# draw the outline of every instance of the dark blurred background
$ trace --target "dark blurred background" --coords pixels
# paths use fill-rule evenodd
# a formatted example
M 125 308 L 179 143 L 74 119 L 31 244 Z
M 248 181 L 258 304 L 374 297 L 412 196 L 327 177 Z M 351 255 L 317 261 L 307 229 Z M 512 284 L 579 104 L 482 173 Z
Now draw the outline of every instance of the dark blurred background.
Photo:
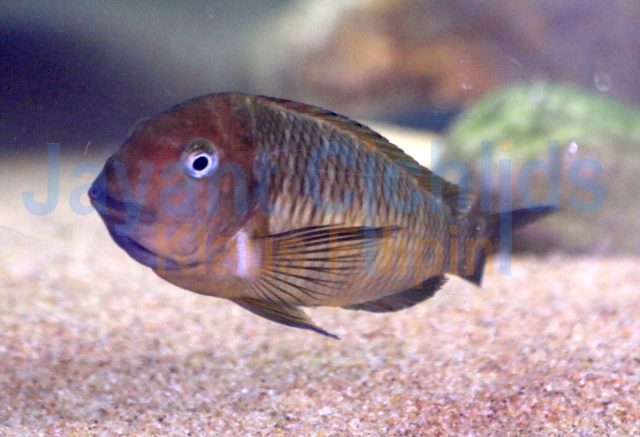
M 43 147 L 49 142 L 61 142 L 65 148 L 121 140 L 135 121 L 191 97 L 206 93 L 235 90 L 299 99 L 358 117 L 374 118 L 442 131 L 459 111 L 495 89 L 517 81 L 540 78 L 566 82 L 634 104 L 640 103 L 640 88 L 637 84 L 640 60 L 640 2 L 632 0 L 539 1 L 413 0 L 315 0 L 293 1 L 234 0 L 57 2 L 4 1 L 0 5 L 0 147 L 10 152 Z
M 1 45 L 0 144 L 6 148 L 22 148 L 42 145 L 47 142 L 62 142 L 64 147 L 102 141 L 121 140 L 131 124 L 137 120 L 195 95 L 229 89 L 245 89 L 250 79 L 242 65 L 247 55 L 248 32 L 278 4 L 252 0 L 240 2 L 226 1 L 159 2 L 151 1 L 124 2 L 120 1 L 91 2 L 73 1 L 68 2 L 10 1 L 0 3 L 0 35 Z

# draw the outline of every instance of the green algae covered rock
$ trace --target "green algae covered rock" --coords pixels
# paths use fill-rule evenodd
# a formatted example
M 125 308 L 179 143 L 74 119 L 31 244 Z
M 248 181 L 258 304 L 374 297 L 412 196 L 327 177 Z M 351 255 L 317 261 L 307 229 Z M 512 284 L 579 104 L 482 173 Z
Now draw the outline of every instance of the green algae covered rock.
M 513 159 L 525 159 L 534 157 L 547 148 L 549 141 L 556 141 L 561 144 L 577 143 L 597 147 L 629 146 L 633 144 L 640 144 L 640 111 L 600 94 L 596 94 L 571 86 L 545 82 L 528 83 L 506 88 L 489 96 L 462 114 L 448 133 L 449 143 L 455 146 L 455 155 L 472 160 L 479 157 L 480 149 L 478 145 L 483 141 L 491 141 L 497 143 L 508 141 L 513 144 Z
M 535 82 L 506 88 L 487 97 L 463 113 L 452 126 L 447 134 L 445 158 L 456 159 L 468 164 L 475 182 L 483 181 L 491 188 L 492 208 L 499 209 L 500 200 L 510 196 L 509 202 L 514 208 L 538 203 L 551 203 L 561 206 L 561 211 L 551 218 L 526 230 L 514 242 L 523 242 L 526 249 L 557 249 L 590 253 L 615 252 L 640 254 L 640 182 L 640 111 L 601 94 L 594 93 L 571 86 L 545 82 Z

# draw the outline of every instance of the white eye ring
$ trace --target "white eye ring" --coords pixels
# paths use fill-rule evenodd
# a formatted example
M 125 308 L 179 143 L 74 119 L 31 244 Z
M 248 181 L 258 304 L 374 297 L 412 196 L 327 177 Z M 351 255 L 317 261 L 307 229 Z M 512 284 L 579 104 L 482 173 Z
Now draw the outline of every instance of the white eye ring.
M 218 155 L 213 144 L 205 140 L 194 140 L 187 148 L 184 155 L 184 163 L 187 173 L 192 177 L 199 179 L 210 175 L 218 166 Z

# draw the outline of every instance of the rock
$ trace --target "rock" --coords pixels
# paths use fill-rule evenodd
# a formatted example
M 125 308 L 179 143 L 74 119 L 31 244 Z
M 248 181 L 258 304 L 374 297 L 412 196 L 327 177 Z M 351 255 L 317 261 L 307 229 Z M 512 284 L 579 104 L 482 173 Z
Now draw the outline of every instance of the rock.
M 640 90 L 637 86 L 637 72 L 640 67 L 640 29 L 634 19 L 640 12 L 640 3 L 630 0 L 613 0 L 609 2 L 571 2 L 515 0 L 511 2 L 395 0 L 354 0 L 346 1 L 306 0 L 285 8 L 273 18 L 265 20 L 264 28 L 257 33 L 249 70 L 258 83 L 275 87 L 282 94 L 360 116 L 373 117 L 409 111 L 418 107 L 449 108 L 462 106 L 482 98 L 487 92 L 515 81 L 542 77 L 558 81 L 567 81 L 635 103 L 640 102 Z
M 522 207 L 537 203 L 559 203 L 563 211 L 525 232 L 523 238 L 536 246 L 582 252 L 640 253 L 640 237 L 636 231 L 640 215 L 640 205 L 633 200 L 640 198 L 640 188 L 637 182 L 637 170 L 640 166 L 640 111 L 607 97 L 569 86 L 543 82 L 535 82 L 511 87 L 490 96 L 465 112 L 452 126 L 446 137 L 448 159 L 456 159 L 469 165 L 477 182 L 490 172 L 493 206 L 495 210 L 507 187 L 513 192 L 513 206 Z M 500 162 L 510 165 L 510 171 L 500 178 Z M 492 149 L 491 155 L 483 151 L 483 143 Z M 483 167 L 483 159 L 492 164 Z

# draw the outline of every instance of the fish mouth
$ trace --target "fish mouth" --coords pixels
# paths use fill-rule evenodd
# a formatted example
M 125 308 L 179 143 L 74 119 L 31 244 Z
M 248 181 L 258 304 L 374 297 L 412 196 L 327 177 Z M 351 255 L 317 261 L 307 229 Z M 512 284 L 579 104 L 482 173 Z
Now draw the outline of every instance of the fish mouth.
M 162 256 L 148 249 L 131 238 L 125 235 L 118 234 L 110 230 L 113 238 L 117 245 L 123 249 L 128 255 L 138 262 L 155 270 L 177 270 L 188 266 L 177 262 L 177 261 L 171 258 Z
M 107 194 L 100 195 L 93 190 L 89 190 L 89 198 L 92 205 L 96 210 L 105 220 L 127 222 L 137 221 L 148 224 L 154 222 L 156 218 L 154 214 L 145 207 L 129 202 L 118 200 Z
M 129 236 L 138 224 L 155 224 L 157 219 L 156 214 L 143 206 L 135 203 L 119 200 L 109 195 L 103 187 L 97 186 L 95 182 L 88 194 L 91 203 L 101 217 L 115 243 L 121 248 L 132 258 L 143 265 L 156 270 L 177 270 L 192 267 L 198 263 L 179 262 L 173 258 L 161 255 L 149 249 Z

